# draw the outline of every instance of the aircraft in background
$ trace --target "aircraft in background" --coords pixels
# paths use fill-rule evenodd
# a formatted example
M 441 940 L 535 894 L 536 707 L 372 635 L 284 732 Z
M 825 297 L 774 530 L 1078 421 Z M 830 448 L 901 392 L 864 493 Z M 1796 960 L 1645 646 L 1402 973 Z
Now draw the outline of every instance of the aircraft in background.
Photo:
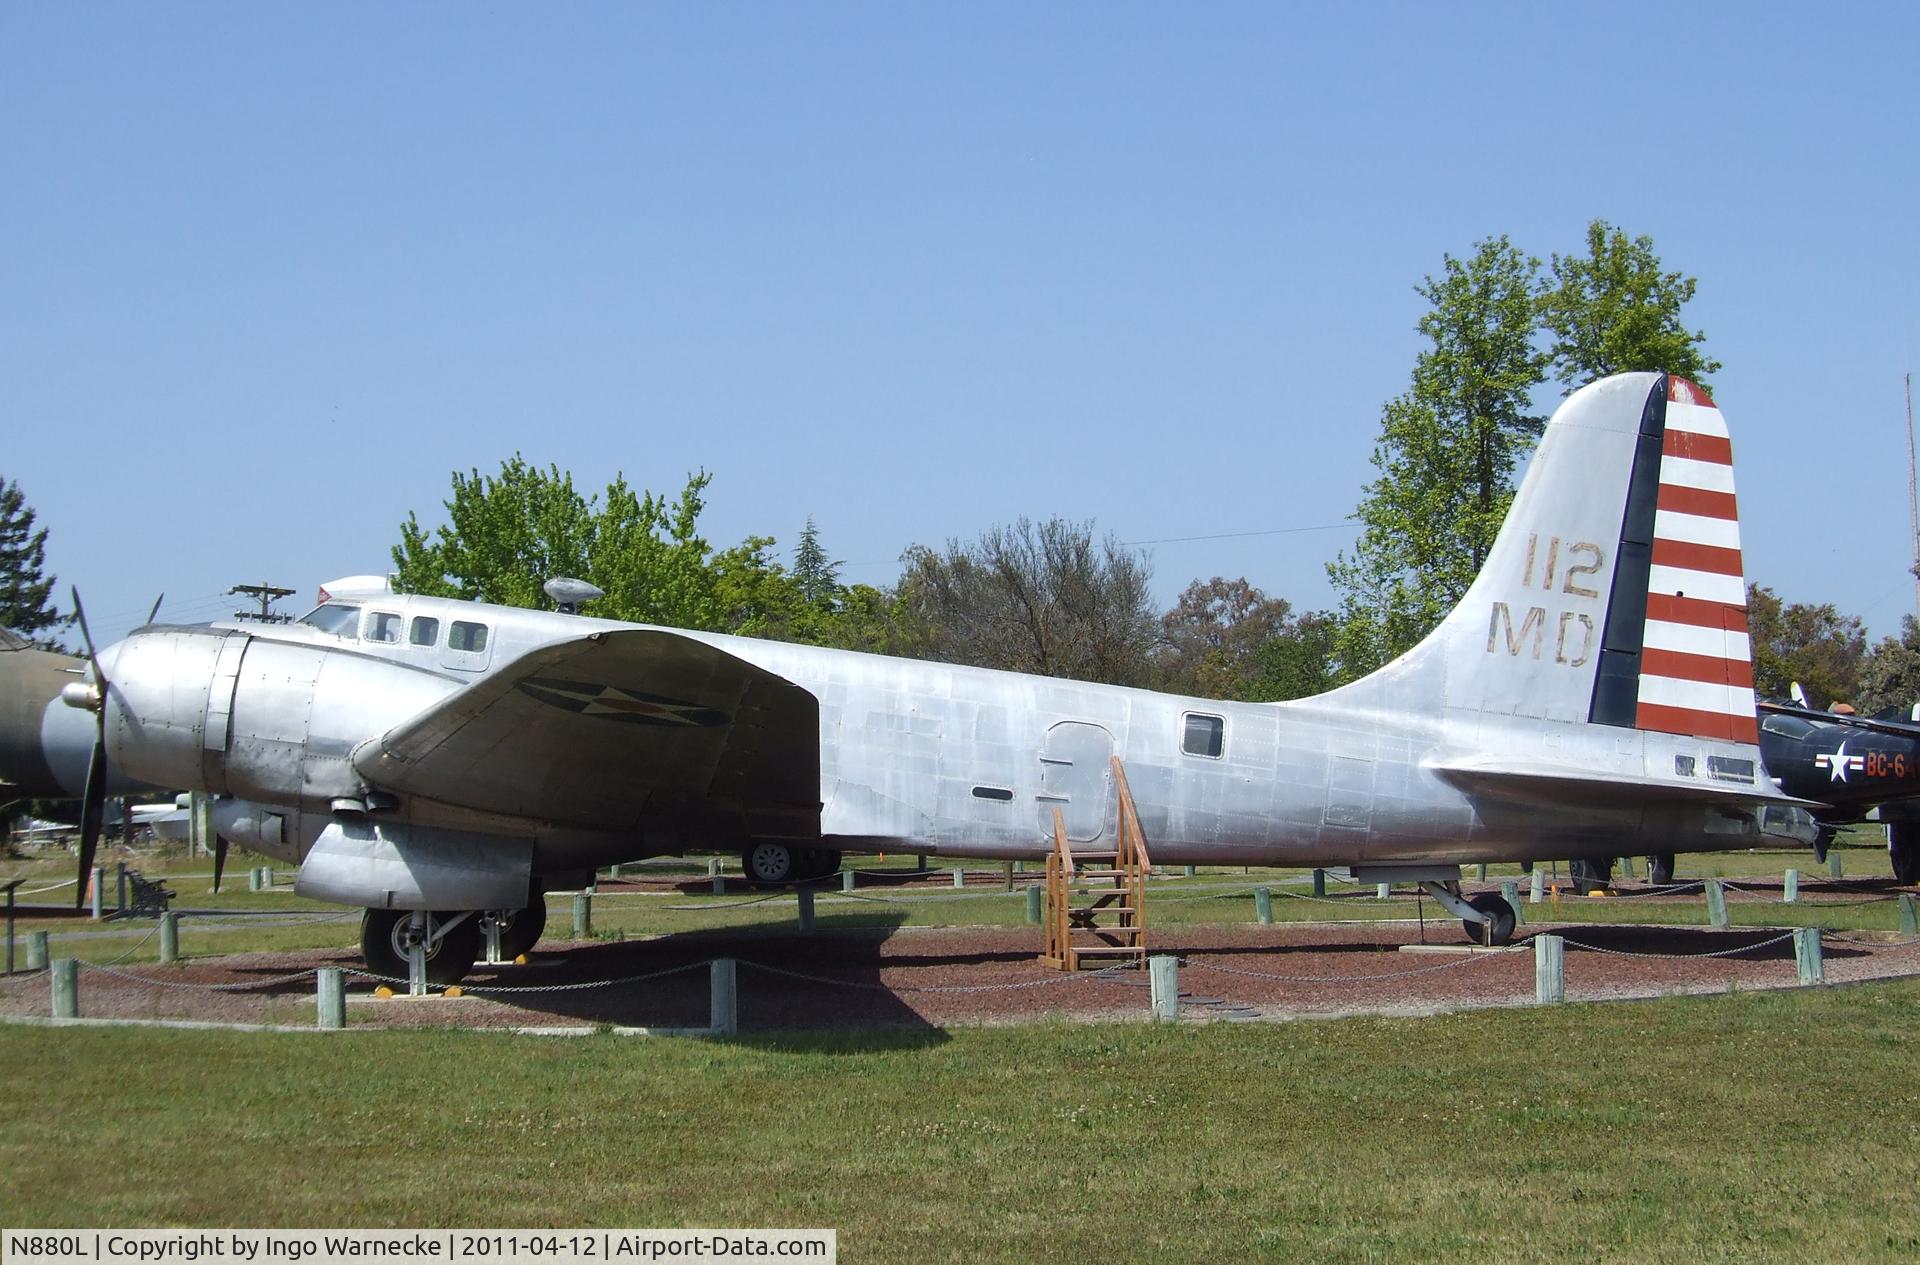
M 1515 914 L 1496 894 L 1462 895 L 1461 863 L 1747 848 L 1767 834 L 1768 812 L 1797 805 L 1761 769 L 1729 440 L 1719 411 L 1702 391 L 1678 377 L 1636 372 L 1577 390 L 1553 416 L 1485 566 L 1457 608 L 1419 646 L 1367 678 L 1315 698 L 1254 705 L 389 592 L 384 586 L 329 585 L 326 601 L 293 625 L 147 626 L 103 651 L 63 698 L 97 725 L 96 756 L 146 781 L 212 793 L 218 836 L 299 863 L 298 892 L 365 908 L 361 947 L 372 970 L 397 977 L 418 945 L 436 982 L 458 979 L 474 962 L 484 920 L 515 953 L 538 937 L 545 891 L 585 886 L 596 866 L 698 848 L 739 847 L 750 876 L 772 882 L 832 870 L 841 850 L 896 850 L 968 858 L 1042 858 L 1059 810 L 1070 842 L 1092 849 L 1116 830 L 1110 757 L 1122 758 L 1156 862 L 1344 867 L 1356 881 L 1417 882 L 1480 940 L 1507 942 Z
M 61 691 L 68 685 L 80 682 L 87 668 L 86 658 L 40 649 L 9 631 L 0 628 L 0 802 L 27 800 L 78 800 L 84 797 L 90 754 L 96 740 L 96 725 L 88 716 L 60 704 Z M 151 793 L 155 788 L 109 768 L 103 793 L 112 797 Z
M 1889 855 L 1895 879 L 1902 884 L 1920 884 L 1920 706 L 1869 717 L 1812 709 L 1801 695 L 1796 705 L 1761 703 L 1760 742 L 1766 767 L 1784 793 L 1822 805 L 1813 812 L 1820 831 L 1815 846 L 1821 858 L 1839 826 L 1867 820 L 1870 813 L 1886 824 Z

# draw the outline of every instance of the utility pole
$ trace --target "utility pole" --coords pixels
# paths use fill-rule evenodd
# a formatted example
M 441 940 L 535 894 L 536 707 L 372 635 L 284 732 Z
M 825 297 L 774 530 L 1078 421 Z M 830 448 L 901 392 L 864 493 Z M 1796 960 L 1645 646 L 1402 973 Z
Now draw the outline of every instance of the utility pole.
M 1912 530 L 1913 569 L 1916 587 L 1916 618 L 1920 618 L 1920 495 L 1916 489 L 1915 446 L 1911 382 L 1912 376 L 1910 370 L 1905 376 L 1905 387 L 1909 474 L 1910 519 Z
M 241 610 L 235 612 L 235 619 L 269 623 L 292 623 L 292 617 L 273 613 L 270 607 L 275 600 L 295 594 L 295 590 L 263 583 L 258 585 L 237 585 L 228 590 L 228 595 L 241 595 L 254 599 L 260 605 L 257 612 Z

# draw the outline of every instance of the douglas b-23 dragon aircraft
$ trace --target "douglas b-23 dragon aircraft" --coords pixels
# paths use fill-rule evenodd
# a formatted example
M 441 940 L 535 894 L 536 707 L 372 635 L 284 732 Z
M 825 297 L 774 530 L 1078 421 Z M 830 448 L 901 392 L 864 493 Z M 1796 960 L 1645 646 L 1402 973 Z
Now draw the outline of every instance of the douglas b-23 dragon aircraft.
M 1686 380 L 1635 372 L 1576 391 L 1552 418 L 1486 565 L 1458 607 L 1416 648 L 1364 679 L 1317 697 L 1269 705 L 1231 702 L 420 596 L 336 594 L 294 625 L 145 626 L 100 653 L 63 702 L 93 713 L 101 753 L 143 782 L 211 793 L 217 834 L 299 864 L 299 893 L 365 908 L 361 946 L 373 971 L 401 977 L 415 945 L 427 946 L 431 979 L 451 982 L 472 967 L 487 919 L 509 954 L 530 946 L 544 921 L 543 891 L 584 886 L 597 866 L 700 847 L 739 847 L 752 877 L 771 882 L 832 872 L 841 849 L 913 851 L 968 858 L 1043 858 L 1057 807 L 1074 844 L 1112 840 L 1116 813 L 1110 757 L 1121 756 L 1156 861 L 1346 867 L 1357 881 L 1418 882 L 1478 938 L 1509 940 L 1515 914 L 1497 895 L 1462 897 L 1459 864 L 1746 848 L 1798 806 L 1761 768 L 1729 440 L 1718 408 Z

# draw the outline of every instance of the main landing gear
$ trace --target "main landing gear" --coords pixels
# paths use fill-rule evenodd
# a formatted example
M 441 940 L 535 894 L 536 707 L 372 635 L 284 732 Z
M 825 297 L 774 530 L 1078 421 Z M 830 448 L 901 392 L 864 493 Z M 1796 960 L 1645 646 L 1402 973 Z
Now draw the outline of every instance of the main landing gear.
M 1512 941 L 1518 918 L 1514 908 L 1498 893 L 1480 893 L 1470 898 L 1461 895 L 1458 882 L 1422 881 L 1420 885 L 1424 891 L 1450 912 L 1461 918 L 1463 929 L 1468 939 L 1478 944 L 1491 947 L 1505 946 Z
M 1648 865 L 1648 876 L 1650 884 L 1657 886 L 1665 886 L 1672 885 L 1674 881 L 1676 858 L 1675 853 L 1649 854 L 1646 858 Z
M 1904 885 L 1920 884 L 1920 822 L 1890 822 L 1887 828 L 1889 856 L 1894 877 L 1897 882 Z
M 830 876 L 840 869 L 843 859 L 840 850 L 811 846 L 798 846 L 770 840 L 761 840 L 749 845 L 742 853 L 743 869 L 747 880 L 761 886 L 782 886 L 791 883 L 812 881 Z
M 363 916 L 360 946 L 368 971 L 391 980 L 410 980 L 412 952 L 417 946 L 425 951 L 425 983 L 443 986 L 455 984 L 470 972 L 491 930 L 498 935 L 499 960 L 507 962 L 531 950 L 545 929 L 546 911 L 545 900 L 536 900 L 521 910 L 441 911 L 367 910 Z

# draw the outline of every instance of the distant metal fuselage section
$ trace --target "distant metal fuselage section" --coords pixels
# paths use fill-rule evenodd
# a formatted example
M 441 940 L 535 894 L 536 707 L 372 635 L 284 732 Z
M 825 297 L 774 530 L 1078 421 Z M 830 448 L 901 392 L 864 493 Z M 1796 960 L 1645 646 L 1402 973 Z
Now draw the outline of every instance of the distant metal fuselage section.
M 752 858 L 888 849 L 1003 860 L 1043 856 L 1057 808 L 1074 842 L 1110 841 L 1115 828 L 1111 757 L 1121 757 L 1157 862 L 1450 867 L 1469 861 L 1569 858 L 1748 846 L 1793 805 L 1760 768 L 1729 446 L 1719 413 L 1696 387 L 1658 374 L 1624 374 L 1577 391 L 1554 417 L 1480 578 L 1428 640 L 1370 677 L 1317 698 L 1268 705 L 1231 702 L 389 592 L 384 584 L 349 586 L 292 626 L 145 627 L 103 654 L 110 761 L 138 778 L 220 795 L 215 825 L 226 837 L 299 861 L 309 890 L 375 910 L 508 908 L 597 865 L 699 847 L 740 847 Z

